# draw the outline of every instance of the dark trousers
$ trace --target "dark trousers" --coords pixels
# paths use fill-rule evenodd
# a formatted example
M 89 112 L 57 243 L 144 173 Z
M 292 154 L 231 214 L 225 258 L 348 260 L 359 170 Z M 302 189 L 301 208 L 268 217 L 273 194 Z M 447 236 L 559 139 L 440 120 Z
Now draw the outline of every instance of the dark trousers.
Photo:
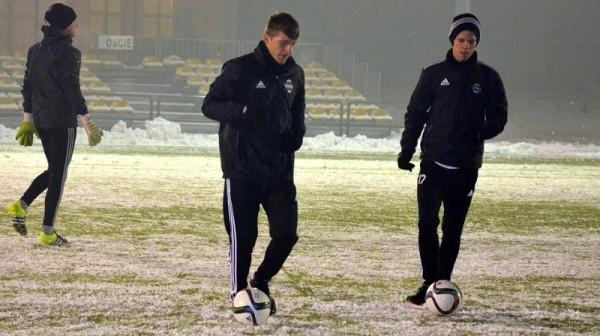
M 61 199 L 65 182 L 67 177 L 68 168 L 73 154 L 76 136 L 76 128 L 60 128 L 52 129 L 38 128 L 38 130 L 48 165 L 47 170 L 36 177 L 20 199 L 29 206 L 47 188 L 45 199 L 45 209 L 43 223 L 44 229 L 48 230 L 54 227 L 57 212 Z
M 478 175 L 478 169 L 472 168 L 449 169 L 442 167 L 431 161 L 422 161 L 418 178 L 417 194 L 419 219 L 418 225 L 419 229 L 419 247 L 424 281 L 429 283 L 442 279 L 450 280 L 454 265 L 458 255 L 463 227 L 469 209 Z M 440 222 L 438 216 L 442 203 L 444 207 L 442 226 L 442 239 L 440 245 L 437 230 Z
M 252 253 L 258 235 L 257 218 L 261 204 L 267 215 L 271 240 L 266 250 L 264 258 L 254 274 L 254 278 L 259 282 L 268 281 L 278 273 L 298 239 L 297 233 L 298 211 L 296 199 L 296 189 L 293 181 L 282 180 L 276 183 L 259 183 L 238 179 L 227 179 L 225 181 L 223 207 L 225 228 L 229 236 L 230 248 L 230 264 L 232 288 L 232 297 L 239 291 L 247 287 L 247 280 L 251 263 Z

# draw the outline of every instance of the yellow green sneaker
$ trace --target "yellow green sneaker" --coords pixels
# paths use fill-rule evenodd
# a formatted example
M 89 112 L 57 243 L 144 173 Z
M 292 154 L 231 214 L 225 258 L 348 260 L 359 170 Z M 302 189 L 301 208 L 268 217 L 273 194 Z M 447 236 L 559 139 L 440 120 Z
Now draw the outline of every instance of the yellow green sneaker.
M 41 245 L 50 246 L 64 246 L 68 244 L 68 241 L 64 238 L 59 235 L 55 232 L 51 234 L 46 234 L 45 232 L 41 232 L 39 238 L 39 242 Z
M 23 236 L 27 235 L 26 220 L 26 210 L 22 206 L 20 201 L 16 201 L 8 206 L 7 211 L 8 215 L 11 219 L 14 228 L 19 234 Z

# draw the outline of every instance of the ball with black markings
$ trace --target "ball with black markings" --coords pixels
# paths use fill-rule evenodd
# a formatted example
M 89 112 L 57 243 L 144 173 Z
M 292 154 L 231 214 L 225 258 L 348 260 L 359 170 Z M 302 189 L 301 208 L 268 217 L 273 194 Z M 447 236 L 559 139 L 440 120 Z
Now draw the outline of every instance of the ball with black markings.
M 233 302 L 233 315 L 238 322 L 248 325 L 258 326 L 265 323 L 269 317 L 270 313 L 270 300 L 267 294 L 256 288 L 246 288 L 235 295 Z
M 430 285 L 426 293 L 425 300 L 425 305 L 428 310 L 438 315 L 450 315 L 460 310 L 462 306 L 463 297 L 461 291 L 457 285 L 451 281 L 445 280 L 438 280 Z

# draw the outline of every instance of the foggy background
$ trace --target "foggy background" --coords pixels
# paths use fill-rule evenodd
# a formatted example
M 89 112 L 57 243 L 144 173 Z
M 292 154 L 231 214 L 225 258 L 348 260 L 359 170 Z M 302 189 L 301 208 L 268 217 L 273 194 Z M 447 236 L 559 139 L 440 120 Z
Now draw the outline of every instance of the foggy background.
M 394 123 L 401 127 L 406 105 L 418 78 L 420 69 L 443 59 L 451 46 L 447 36 L 452 16 L 467 11 L 475 14 L 481 21 L 481 42 L 478 48 L 479 60 L 495 68 L 500 74 L 507 90 L 509 102 L 509 125 L 500 139 L 519 140 L 525 139 L 591 142 L 600 142 L 600 70 L 600 1 L 594 0 L 451 0 L 447 1 L 385 0 L 329 0 L 325 1 L 275 0 L 153 0 L 157 8 L 169 8 L 169 25 L 167 34 L 157 33 L 159 38 L 189 39 L 205 41 L 244 41 L 242 53 L 251 51 L 261 37 L 267 19 L 275 11 L 289 12 L 300 22 L 301 35 L 296 55 L 300 61 L 309 61 L 310 54 L 320 58 L 327 54 L 325 63 L 347 80 L 353 76 L 363 76 L 368 79 L 356 85 L 372 101 L 385 107 L 394 118 Z M 39 29 L 45 8 L 53 1 L 31 1 L 33 8 L 16 0 L 0 0 L 3 9 L 0 18 L 0 47 L 6 50 L 24 50 L 41 37 Z M 87 12 L 100 2 L 120 9 L 120 31 L 107 33 L 149 37 L 143 25 L 146 19 L 144 7 L 153 1 L 75 0 L 66 2 L 75 8 L 79 15 L 82 35 L 76 39 L 76 45 L 85 53 L 99 53 L 94 48 L 96 37 L 86 25 Z M 241 52 L 236 51 L 222 56 L 233 57 Z M 20 15 L 20 11 L 34 11 L 29 15 Z M 349 61 L 356 65 L 346 72 Z

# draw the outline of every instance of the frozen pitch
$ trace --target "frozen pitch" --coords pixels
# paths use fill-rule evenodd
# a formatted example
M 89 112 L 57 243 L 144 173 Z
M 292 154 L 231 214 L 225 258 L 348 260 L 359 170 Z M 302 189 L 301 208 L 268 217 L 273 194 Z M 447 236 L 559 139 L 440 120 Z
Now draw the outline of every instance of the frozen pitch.
M 394 155 L 300 154 L 296 161 L 296 179 L 300 212 L 299 243 L 271 287 L 278 304 L 278 314 L 264 326 L 254 328 L 236 324 L 229 311 L 228 247 L 221 214 L 223 184 L 216 151 L 184 149 L 86 149 L 78 145 L 71 166 L 56 229 L 73 243 L 67 248 L 42 248 L 35 244 L 42 216 L 43 198 L 30 207 L 28 221 L 29 237 L 23 238 L 14 233 L 3 209 L 0 218 L 0 335 L 222 335 L 245 334 L 304 335 L 480 335 L 530 334 L 545 335 L 596 335 L 600 333 L 600 160 L 492 159 L 483 164 L 453 278 L 465 294 L 464 310 L 451 317 L 438 317 L 405 306 L 402 299 L 419 285 L 420 271 L 416 238 L 416 174 L 397 170 Z M 45 167 L 41 146 L 25 149 L 5 145 L 0 147 L 0 204 L 2 208 L 19 197 L 31 180 Z M 261 215 L 259 240 L 253 265 L 257 265 L 268 240 L 265 217 Z

